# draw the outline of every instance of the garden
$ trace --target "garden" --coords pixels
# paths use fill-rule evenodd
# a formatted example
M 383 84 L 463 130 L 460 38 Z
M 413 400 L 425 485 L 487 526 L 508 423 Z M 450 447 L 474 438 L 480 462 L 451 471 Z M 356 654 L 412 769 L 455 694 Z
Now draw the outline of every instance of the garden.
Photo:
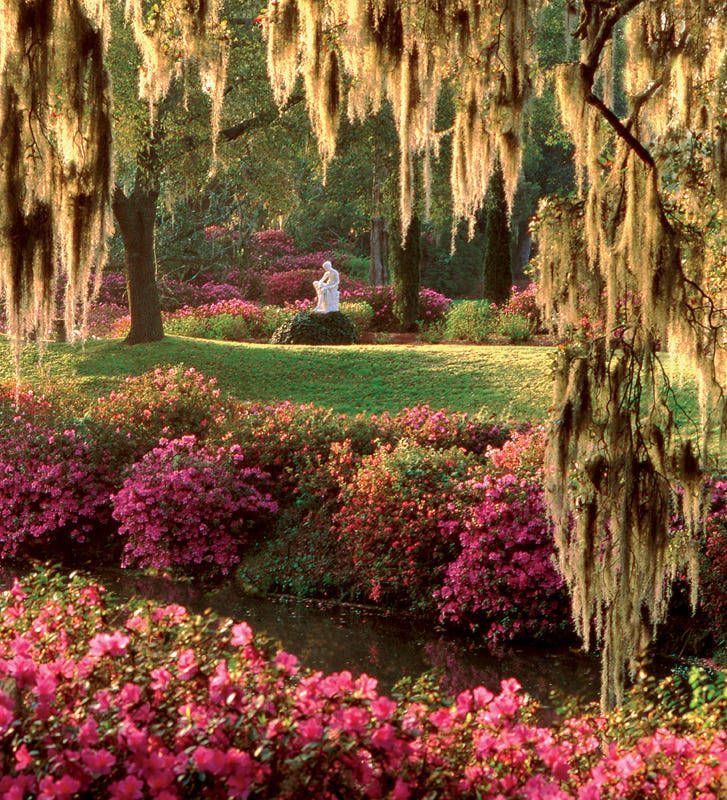
M 727 276 L 724 258 L 724 21 L 720 5 L 629 1 L 274 0 L 263 10 L 249 1 L 8 0 L 0 41 L 0 800 L 189 800 L 200 798 L 360 800 L 720 800 L 727 795 Z

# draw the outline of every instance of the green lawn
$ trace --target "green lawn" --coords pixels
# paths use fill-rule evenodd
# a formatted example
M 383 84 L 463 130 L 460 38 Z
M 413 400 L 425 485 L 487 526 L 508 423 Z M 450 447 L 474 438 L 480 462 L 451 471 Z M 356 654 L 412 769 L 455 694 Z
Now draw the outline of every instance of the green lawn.
M 71 396 L 79 393 L 86 399 L 108 392 L 126 375 L 140 373 L 158 365 L 187 364 L 217 378 L 221 387 L 241 399 L 267 401 L 289 399 L 298 402 L 311 402 L 343 412 L 369 412 L 394 411 L 418 403 L 495 416 L 499 418 L 536 419 L 545 417 L 551 400 L 550 369 L 552 349 L 526 346 L 406 345 L 366 345 L 346 347 L 274 346 L 168 337 L 160 343 L 130 347 L 118 341 L 93 341 L 84 345 L 50 345 L 42 366 L 38 366 L 34 349 L 29 347 L 23 357 L 23 376 L 43 390 L 62 388 Z M 7 341 L 0 341 L 0 379 L 12 379 L 13 369 Z M 691 413 L 694 409 L 690 381 L 683 378 L 679 398 Z

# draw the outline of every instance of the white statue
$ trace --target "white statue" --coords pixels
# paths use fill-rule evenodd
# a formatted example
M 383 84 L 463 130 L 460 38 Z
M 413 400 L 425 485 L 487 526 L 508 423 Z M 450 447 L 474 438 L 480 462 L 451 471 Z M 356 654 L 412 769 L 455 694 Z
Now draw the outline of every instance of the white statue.
M 330 261 L 323 262 L 324 273 L 321 279 L 313 282 L 317 298 L 317 304 L 313 311 L 317 313 L 327 313 L 339 311 L 339 273 L 333 267 Z

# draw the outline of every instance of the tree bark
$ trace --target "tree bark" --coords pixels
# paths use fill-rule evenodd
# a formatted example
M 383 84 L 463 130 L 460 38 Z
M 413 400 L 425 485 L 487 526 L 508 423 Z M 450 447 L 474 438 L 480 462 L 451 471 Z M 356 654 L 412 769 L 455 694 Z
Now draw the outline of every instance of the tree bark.
M 385 284 L 385 273 L 384 256 L 386 248 L 386 241 L 385 222 L 384 218 L 379 216 L 371 218 L 370 247 L 370 259 L 371 263 L 369 275 L 369 282 L 374 286 Z
M 399 218 L 395 218 L 395 224 L 392 228 L 390 242 L 390 266 L 395 298 L 395 314 L 404 332 L 416 331 L 419 312 L 419 299 L 421 264 L 421 223 L 418 215 L 414 212 L 404 242 L 401 241 Z
M 131 328 L 125 341 L 128 345 L 161 340 L 164 335 L 154 259 L 154 239 L 158 188 L 148 185 L 144 186 L 138 179 L 132 192 L 128 197 L 118 185 L 113 195 L 113 209 L 124 245 L 128 296 L 131 321 Z
M 378 150 L 375 146 L 374 156 L 371 203 L 370 259 L 369 281 L 373 286 L 384 285 L 386 278 L 385 264 L 387 243 L 386 236 L 386 226 L 383 211 L 383 195 Z

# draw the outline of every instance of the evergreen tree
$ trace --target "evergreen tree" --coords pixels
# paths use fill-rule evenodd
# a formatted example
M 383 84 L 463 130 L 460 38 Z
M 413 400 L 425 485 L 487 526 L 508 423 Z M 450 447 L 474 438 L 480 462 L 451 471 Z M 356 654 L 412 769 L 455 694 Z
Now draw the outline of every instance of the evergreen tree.
M 498 304 L 508 301 L 512 282 L 509 220 L 502 169 L 498 161 L 490 179 L 485 204 L 485 248 L 483 270 L 483 297 Z

